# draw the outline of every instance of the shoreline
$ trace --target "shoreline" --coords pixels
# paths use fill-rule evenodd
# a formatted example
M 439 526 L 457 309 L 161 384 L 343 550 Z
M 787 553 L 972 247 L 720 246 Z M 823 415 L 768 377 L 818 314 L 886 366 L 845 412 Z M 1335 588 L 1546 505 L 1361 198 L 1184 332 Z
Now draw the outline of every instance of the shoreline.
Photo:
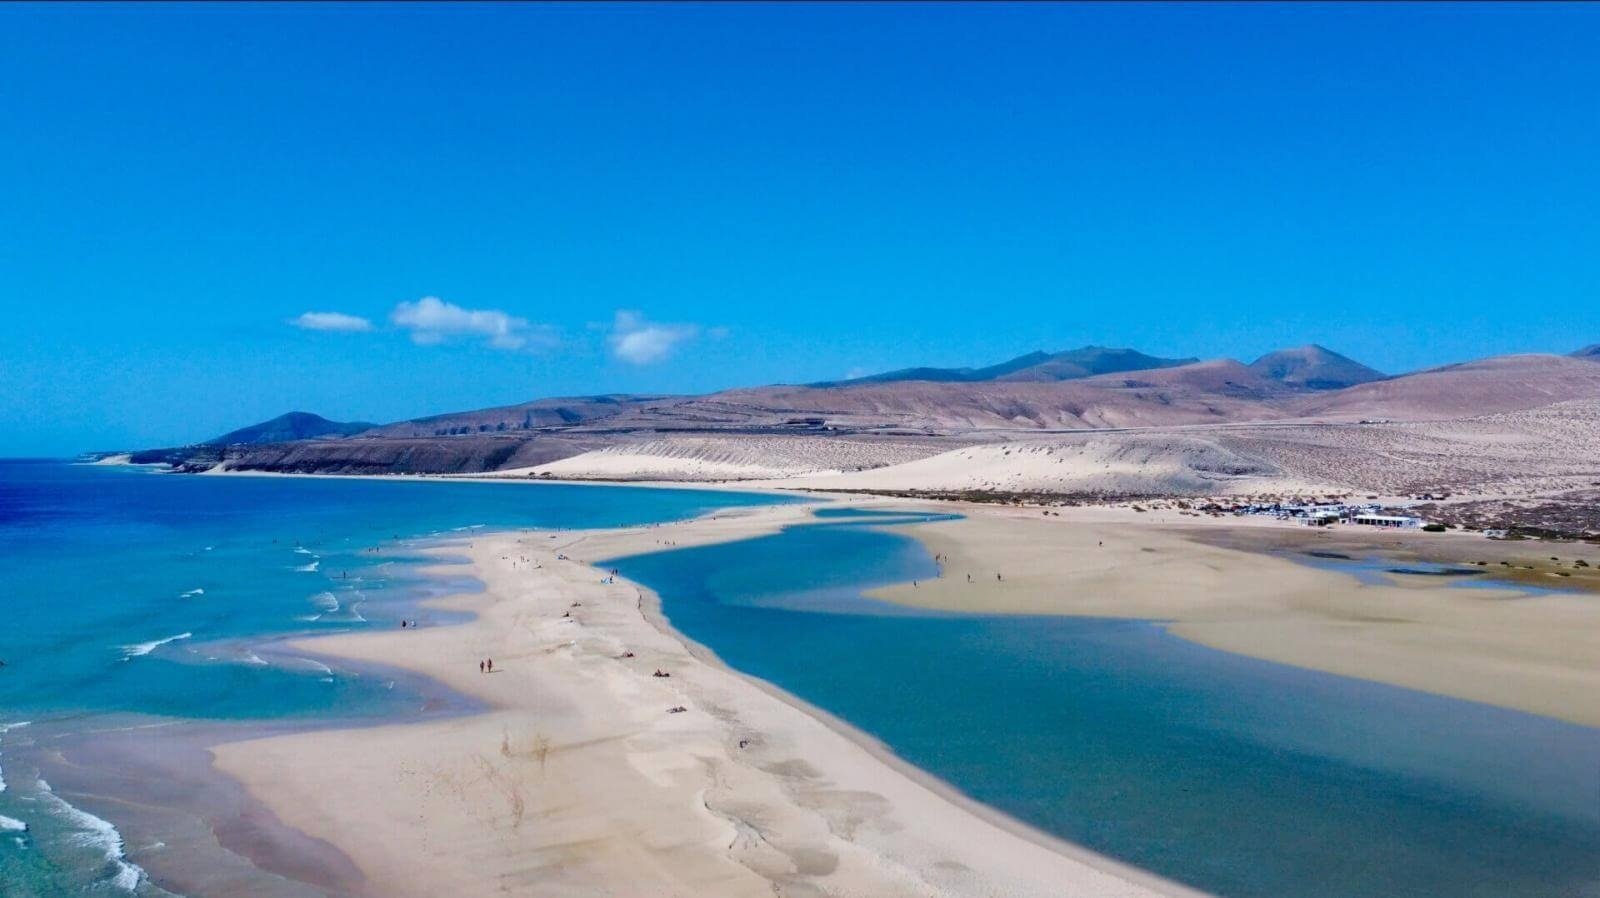
M 289 827 L 241 783 L 212 766 L 211 748 L 230 742 L 468 717 L 484 710 L 481 701 L 398 664 L 344 658 L 316 651 L 316 635 L 273 634 L 245 641 L 253 652 L 278 660 L 316 663 L 340 674 L 386 682 L 417 703 L 375 712 L 296 718 L 241 719 L 177 718 L 112 712 L 94 729 L 62 733 L 49 718 L 30 722 L 30 747 L 6 752 L 21 759 L 31 778 L 49 782 L 52 791 L 76 809 L 106 821 L 109 836 L 125 847 L 120 857 L 144 879 L 181 894 L 247 894 L 286 897 L 304 894 L 282 884 L 299 883 L 341 895 L 361 879 L 353 864 L 336 846 Z
M 971 613 L 1060 615 L 1154 620 L 1178 637 L 1232 654 L 1600 727 L 1600 667 L 1600 613 L 1595 566 L 1560 580 L 1530 569 L 1549 563 L 1550 546 L 1486 542 L 1459 535 L 1283 527 L 1266 521 L 1216 521 L 1164 512 L 1098 508 L 1058 509 L 1047 518 L 1030 509 L 968 509 L 962 519 L 896 529 L 946 559 L 950 576 L 908 587 L 905 583 L 868 592 L 872 598 L 928 609 Z M 1309 563 L 1311 552 L 1340 549 L 1351 558 L 1418 559 L 1466 565 L 1487 557 L 1517 559 L 1519 577 L 1506 577 L 1498 562 L 1468 586 L 1461 578 L 1385 575 L 1380 582 L 1364 583 L 1351 572 Z M 1530 594 L 1528 586 L 1565 590 Z
M 465 572 L 483 584 L 483 592 L 455 594 L 424 600 L 419 604 L 431 611 L 443 612 L 443 618 L 457 622 L 427 628 L 427 634 L 446 633 L 473 627 L 482 623 L 483 615 L 476 605 L 486 602 L 491 605 L 506 601 L 520 601 L 519 597 L 510 594 L 493 596 L 485 595 L 495 590 L 487 571 L 494 563 L 493 550 L 509 550 L 536 538 L 544 538 L 549 544 L 541 554 L 552 558 L 562 549 L 574 552 L 581 550 L 587 555 L 594 554 L 589 550 L 598 549 L 596 557 L 605 558 L 747 538 L 773 532 L 782 526 L 806 520 L 817 507 L 834 507 L 915 509 L 920 512 L 932 511 L 942 513 L 957 512 L 967 516 L 962 520 L 902 527 L 894 524 L 890 528 L 917 539 L 930 552 L 951 557 L 950 546 L 929 537 L 944 529 L 967 528 L 986 524 L 1004 527 L 1011 536 L 1017 535 L 1017 528 L 1026 521 L 1035 522 L 1030 526 L 1023 527 L 1024 542 L 1027 534 L 1049 533 L 1062 530 L 1060 525 L 1067 525 L 1065 531 L 1109 530 L 1125 536 L 1132 534 L 1142 543 L 1152 544 L 1139 546 L 1141 553 L 1153 552 L 1158 555 L 1180 555 L 1184 553 L 1225 553 L 1227 560 L 1215 566 L 1237 572 L 1246 570 L 1245 579 L 1258 579 L 1262 572 L 1271 575 L 1293 569 L 1296 582 L 1300 578 L 1315 579 L 1330 591 L 1339 593 L 1367 589 L 1375 593 L 1380 592 L 1391 601 L 1425 599 L 1445 590 L 1444 581 L 1427 582 L 1427 578 L 1417 578 L 1408 585 L 1399 584 L 1384 586 L 1376 590 L 1358 584 L 1354 577 L 1346 573 L 1317 568 L 1285 556 L 1311 548 L 1336 548 L 1361 547 L 1357 551 L 1370 552 L 1385 558 L 1431 558 L 1462 563 L 1463 558 L 1472 554 L 1493 555 L 1493 549 L 1516 558 L 1537 562 L 1538 552 L 1551 550 L 1547 544 L 1488 543 L 1463 535 L 1427 535 L 1347 530 L 1313 530 L 1254 520 L 1230 520 L 1217 521 L 1207 518 L 1182 517 L 1171 511 L 1153 511 L 1136 513 L 1129 509 L 1101 507 L 1052 509 L 1040 514 L 1040 508 L 1012 508 L 933 500 L 909 500 L 891 497 L 827 495 L 823 496 L 807 495 L 810 501 L 781 506 L 768 506 L 751 509 L 724 509 L 710 512 L 688 521 L 600 530 L 523 531 L 517 530 L 481 531 L 445 538 L 434 546 L 430 553 L 442 560 L 446 556 L 456 559 L 466 559 L 471 566 L 464 570 L 459 564 L 424 564 L 422 572 L 431 576 L 459 578 Z M 1167 894 L 1198 894 L 1181 885 L 1161 879 L 1154 874 L 1133 868 L 1051 835 L 967 797 L 953 786 L 901 759 L 893 751 L 876 739 L 823 710 L 801 700 L 775 685 L 730 669 L 707 647 L 696 643 L 674 630 L 662 613 L 659 595 L 638 585 L 619 581 L 619 585 L 633 591 L 632 610 L 658 636 L 673 643 L 683 654 L 709 669 L 714 676 L 707 676 L 708 680 L 732 680 L 779 703 L 793 713 L 786 716 L 788 725 L 806 725 L 791 718 L 797 715 L 829 732 L 834 738 L 844 740 L 867 759 L 868 765 L 877 775 L 867 778 L 867 785 L 888 792 L 904 791 L 927 793 L 921 801 L 924 806 L 930 797 L 940 811 L 934 814 L 900 815 L 921 824 L 928 817 L 947 818 L 952 814 L 972 819 L 963 826 L 979 825 L 988 834 L 980 838 L 994 838 L 994 832 L 1006 839 L 1026 843 L 1054 857 L 1061 857 L 1080 866 L 1066 874 L 1069 880 L 1087 870 L 1089 874 L 1100 874 L 1109 878 L 1109 882 L 1098 882 L 1110 891 L 1096 891 L 1097 886 L 1089 886 L 1085 894 L 1141 895 L 1154 893 Z M 1597 725 L 1581 713 L 1576 717 L 1551 707 L 1518 700 L 1507 701 L 1472 693 L 1470 689 L 1463 695 L 1458 682 L 1441 686 L 1424 682 L 1408 682 L 1397 678 L 1380 669 L 1371 669 L 1366 666 L 1372 659 L 1356 657 L 1351 664 L 1330 666 L 1302 653 L 1313 642 L 1308 642 L 1303 638 L 1292 644 L 1294 651 L 1285 653 L 1282 638 L 1285 633 L 1268 627 L 1255 629 L 1242 640 L 1229 635 L 1241 632 L 1241 626 L 1251 622 L 1237 619 L 1241 611 L 1252 613 L 1286 610 L 1249 606 L 1220 609 L 1225 612 L 1221 617 L 1205 614 L 1187 621 L 1183 613 L 1170 613 L 1172 605 L 1161 606 L 1153 610 L 1151 604 L 1135 602 L 1120 608 L 1108 609 L 1104 606 L 1087 609 L 1059 603 L 1051 607 L 1031 606 L 1014 594 L 1007 599 L 1013 604 L 989 603 L 971 607 L 941 605 L 936 599 L 936 590 L 928 588 L 933 585 L 926 579 L 914 594 L 904 585 L 892 586 L 870 592 L 873 597 L 926 607 L 989 613 L 1044 614 L 1078 616 L 1128 617 L 1147 620 L 1165 621 L 1164 625 L 1173 635 L 1225 652 L 1286 664 L 1304 669 L 1317 670 L 1420 690 L 1429 693 L 1481 701 L 1569 720 L 1589 726 Z M 816 857 L 814 848 L 804 847 L 796 854 L 778 853 L 788 860 L 775 865 L 770 858 L 763 859 L 753 867 L 738 855 L 751 849 L 739 841 L 740 837 L 749 838 L 748 831 L 757 832 L 757 843 L 769 841 L 761 827 L 752 826 L 746 816 L 723 814 L 721 805 L 702 801 L 699 806 L 714 819 L 730 824 L 735 838 L 724 847 L 713 850 L 701 845 L 701 852 L 710 851 L 713 859 L 720 857 L 722 861 L 739 865 L 763 878 L 769 888 L 776 888 L 778 883 L 789 884 L 804 883 L 807 888 L 819 888 L 824 892 L 860 889 L 859 880 L 851 880 L 848 886 L 839 885 L 834 874 L 821 871 L 827 864 L 814 864 Z M 517 701 L 495 702 L 468 689 L 459 688 L 426 667 L 403 662 L 398 663 L 391 657 L 368 654 L 366 649 L 355 648 L 349 653 L 337 650 L 332 651 L 323 643 L 367 640 L 382 640 L 394 645 L 393 637 L 398 634 L 387 631 L 371 631 L 363 633 L 295 638 L 285 644 L 286 649 L 316 655 L 329 655 L 351 662 L 375 662 L 412 671 L 417 675 L 435 681 L 448 690 L 471 696 L 484 704 L 484 710 L 468 714 L 470 718 L 525 714 L 529 710 Z M 318 832 L 313 823 L 309 828 L 301 820 L 293 819 L 293 810 L 286 815 L 263 799 L 261 783 L 250 784 L 248 772 L 244 775 L 225 766 L 230 762 L 219 760 L 215 765 L 217 775 L 239 784 L 240 789 L 247 792 L 276 819 L 282 820 L 284 828 L 305 836 L 307 840 L 332 846 L 337 860 L 349 860 L 353 868 L 361 870 L 366 882 L 372 879 L 367 873 L 372 861 L 365 859 L 357 860 L 358 850 L 352 850 L 352 844 L 370 836 L 362 835 L 362 826 L 346 822 L 342 838 L 336 833 Z M 252 738 L 244 741 L 215 746 L 217 756 L 234 754 L 233 746 L 251 746 L 264 742 L 274 743 L 296 739 L 303 735 L 315 736 L 322 734 L 337 736 L 350 735 L 360 731 L 410 727 L 412 722 L 391 720 L 360 724 L 353 728 L 346 724 L 336 724 L 338 729 L 319 728 L 311 733 L 261 739 Z M 875 845 L 870 839 L 858 841 L 852 838 L 843 840 L 846 844 L 830 848 L 852 853 L 872 860 L 857 859 L 848 875 L 858 877 L 870 875 L 862 871 L 872 869 L 874 863 L 882 865 L 884 857 L 894 857 L 897 850 L 906 854 L 905 847 Z M 786 787 L 766 796 L 770 805 L 756 815 L 778 813 L 802 816 L 809 813 L 827 818 L 827 814 L 815 807 L 807 807 Z M 1506 602 L 1518 588 L 1513 584 L 1504 584 L 1504 588 L 1475 590 L 1465 595 L 1454 589 L 1448 590 L 1450 596 L 1465 603 L 1486 605 Z M 926 885 L 929 881 L 927 876 L 907 876 L 903 872 L 887 881 L 873 880 L 873 887 L 882 888 L 885 894 L 922 894 L 910 887 L 910 883 L 919 881 Z M 408 883 L 385 882 L 388 888 L 374 892 L 369 890 L 356 879 L 340 876 L 339 881 L 354 883 L 345 894 L 407 894 Z M 1133 555 L 1133 562 L 1114 565 L 1119 575 L 1138 580 L 1140 568 L 1146 565 L 1147 555 Z M 740 488 L 734 485 L 708 484 L 678 484 L 678 488 L 707 490 L 720 488 L 744 492 L 773 492 L 768 488 Z M 549 885 L 554 893 L 592 893 L 601 889 L 595 885 L 575 886 L 569 882 L 564 885 L 559 880 Z M 981 889 L 968 882 L 963 885 L 941 884 L 935 891 L 954 894 L 978 893 Z M 518 753 L 518 747 L 508 728 L 503 733 L 500 750 L 501 756 L 510 758 Z M 720 718 L 729 713 L 728 708 L 740 702 L 712 702 L 707 706 L 726 728 L 736 725 Z M 600 572 L 581 561 L 559 562 L 562 568 L 576 567 L 592 580 L 600 576 Z M 943 844 L 956 850 L 946 851 L 946 859 L 961 856 L 963 851 L 970 852 L 966 844 L 954 842 L 947 838 Z M 352 758 L 362 753 L 359 737 L 354 737 L 343 749 L 344 757 Z M 582 581 L 584 574 L 576 574 L 560 585 L 576 589 L 593 585 Z M 1048 894 L 1044 891 L 1030 892 L 1023 883 L 1009 882 L 1011 888 L 1006 894 Z M 651 890 L 655 885 L 654 880 L 635 880 L 625 884 L 627 888 Z M 981 541 L 964 538 L 956 542 L 967 542 L 966 549 L 976 554 L 987 548 Z M 1024 572 L 1013 569 L 1006 561 L 1007 583 L 1015 586 Z M 277 754 L 278 761 L 288 764 L 298 763 L 305 753 Z M 891 789 L 881 789 L 884 774 L 905 781 Z M 707 821 L 697 812 L 689 814 L 687 822 L 695 826 L 705 826 Z M 1514 680 L 1510 693 L 1514 697 L 1532 694 Z M 460 482 L 469 478 L 417 477 L 408 479 Z M 781 774 L 782 779 L 804 782 L 815 777 L 811 774 L 797 777 L 790 774 Z M 1364 623 L 1382 626 L 1384 622 L 1353 619 L 1340 622 L 1359 626 Z M 400 870 L 405 864 L 391 857 L 379 863 Z M 589 698 L 619 698 L 615 693 L 601 694 L 586 691 L 582 694 Z M 519 883 L 520 888 L 539 890 L 545 883 L 541 881 Z M 714 681 L 708 689 L 720 695 L 730 688 L 725 682 L 719 686 Z M 741 761 L 734 757 L 717 758 L 716 764 L 738 765 Z M 333 796 L 344 783 L 332 779 L 327 784 Z M 547 847 L 529 849 L 529 857 L 536 857 L 551 850 Z M 741 774 L 760 778 L 771 771 L 759 769 Z M 1423 650 L 1413 659 L 1420 663 L 1430 661 L 1430 656 Z M 243 474 L 239 476 L 329 476 L 315 475 Z M 1058 552 L 1035 553 L 1059 562 Z M 1055 567 L 1053 575 L 1072 570 L 1073 564 L 1065 564 L 1065 568 Z M 721 880 L 714 880 L 720 884 L 716 888 L 697 884 L 696 888 L 711 888 L 719 895 Z M 504 478 L 488 478 L 489 482 L 519 482 Z M 838 821 L 828 817 L 825 828 L 831 828 Z M 559 746 L 548 745 L 541 752 L 557 751 Z M 267 785 L 268 790 L 284 785 L 280 782 L 272 782 Z M 238 853 L 242 857 L 252 857 L 248 848 Z M 712 778 L 714 782 L 726 777 L 728 773 L 724 772 Z M 645 484 L 592 484 L 596 485 L 641 486 Z M 336 815 L 330 815 L 323 823 L 334 823 Z M 632 676 L 649 676 L 637 670 L 632 670 Z M 751 727 L 750 732 L 760 734 L 762 727 Z M 1505 576 L 1499 572 L 1491 570 L 1488 576 Z M 926 855 L 926 848 L 909 853 Z M 738 887 L 728 894 L 744 894 Z M 359 808 L 363 803 L 358 797 L 353 803 Z M 585 597 L 580 604 L 587 606 L 591 600 Z M 284 865 L 276 869 L 294 869 L 292 865 Z M 939 825 L 949 825 L 949 819 L 942 819 Z M 429 885 L 442 887 L 446 880 Z M 553 561 L 547 561 L 553 569 L 559 565 Z M 629 764 L 630 758 L 623 757 L 623 765 Z M 795 869 L 787 872 L 782 868 L 786 865 Z M 530 479 L 522 482 L 551 482 Z M 406 639 L 420 635 L 413 631 Z M 485 887 L 495 884 L 484 879 Z M 781 806 L 781 812 L 773 810 L 773 806 Z M 504 855 L 510 857 L 519 855 L 509 852 Z M 1176 549 L 1180 544 L 1185 547 L 1181 552 Z M 1416 650 L 1418 646 L 1410 645 L 1407 649 Z M 736 712 L 730 720 L 739 720 Z M 382 753 L 369 747 L 370 753 Z M 724 749 L 729 740 L 722 739 Z M 691 706 L 691 710 L 700 711 L 698 707 Z M 1282 585 L 1273 578 L 1275 586 Z M 890 800 L 889 804 L 892 808 L 896 803 Z M 1001 866 L 1009 868 L 1014 862 Z M 688 809 L 695 811 L 692 802 Z M 697 758 L 704 763 L 704 755 Z M 1341 614 L 1351 609 L 1340 609 Z M 772 783 L 767 783 L 769 794 Z M 961 861 L 948 861 L 957 865 Z M 420 895 L 428 890 L 416 891 Z M 677 893 L 695 894 L 691 891 Z M 247 759 L 246 766 L 253 762 Z M 466 545 L 467 551 L 460 551 Z
M 679 633 L 665 616 L 659 594 L 626 580 L 639 592 L 640 611 L 650 624 L 665 635 L 681 642 L 689 653 L 701 661 L 745 682 L 811 718 L 854 744 L 880 763 L 946 802 L 1016 837 L 1027 840 L 1043 848 L 1149 888 L 1157 894 L 1172 896 L 1201 896 L 1205 893 L 1060 838 L 968 796 L 952 784 L 902 758 L 883 742 L 834 714 L 797 696 L 774 683 L 739 671 L 729 666 L 710 648 Z
M 387 632 L 305 639 L 296 646 L 344 658 L 381 656 L 414 642 L 401 664 L 488 703 L 484 713 L 446 723 L 407 724 L 269 738 L 216 746 L 214 764 L 270 807 L 289 826 L 335 845 L 363 871 L 371 894 L 421 894 L 472 885 L 561 894 L 766 894 L 785 887 L 858 894 L 1057 894 L 1066 885 L 1085 895 L 1199 894 L 1054 838 L 980 805 L 895 757 L 877 741 L 770 685 L 730 670 L 709 651 L 672 631 L 653 592 L 631 583 L 597 584 L 603 573 L 562 553 L 609 557 L 747 538 L 810 518 L 811 503 L 711 515 L 682 523 L 601 531 L 508 531 L 465 543 L 485 591 L 428 603 L 477 614 L 471 621 L 406 633 Z M 491 650 L 518 686 L 445 662 Z M 319 769 L 284 778 L 282 764 L 304 757 L 334 758 L 341 777 Z M 653 679 L 646 668 L 670 663 L 673 678 Z M 688 705 L 690 714 L 664 716 L 666 702 Z M 465 808 L 440 794 L 447 784 L 469 802 Z M 559 784 L 545 776 L 546 765 L 562 767 Z M 385 807 L 406 811 L 407 821 L 390 819 Z M 538 821 L 534 835 L 520 825 L 528 816 Z M 434 849 L 443 840 L 458 850 Z

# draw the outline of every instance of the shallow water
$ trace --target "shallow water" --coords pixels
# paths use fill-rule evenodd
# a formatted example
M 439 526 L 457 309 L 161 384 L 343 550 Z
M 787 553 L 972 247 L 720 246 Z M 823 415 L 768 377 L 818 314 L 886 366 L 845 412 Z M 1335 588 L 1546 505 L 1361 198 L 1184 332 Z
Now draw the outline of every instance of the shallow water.
M 85 769 L 84 759 L 111 764 L 99 743 L 117 742 L 145 755 L 188 739 L 186 726 L 299 726 L 382 719 L 443 705 L 449 699 L 395 672 L 324 662 L 287 649 L 281 642 L 289 635 L 396 626 L 401 616 L 428 625 L 445 618 L 415 605 L 421 598 L 475 587 L 470 579 L 420 576 L 421 549 L 486 528 L 607 527 L 687 518 L 717 508 L 783 502 L 790 499 L 702 491 L 540 484 L 521 485 L 369 479 L 231 478 L 166 475 L 139 469 L 38 462 L 0 462 L 0 613 L 0 783 L 0 894 L 6 897 L 158 891 L 138 874 L 140 857 L 160 859 L 174 818 L 135 821 L 141 838 L 124 846 L 117 823 L 138 813 L 101 791 L 129 771 Z
M 881 740 L 899 755 L 977 799 L 1050 833 L 1202 889 L 1237 896 L 1589 896 L 1600 894 L 1600 729 L 1279 665 L 1201 647 L 1172 636 L 1159 623 L 1078 618 L 927 614 L 861 597 L 863 588 L 936 575 L 932 561 L 915 541 L 846 521 L 802 526 L 750 541 L 605 561 L 660 593 L 664 612 L 675 627 L 740 670 L 768 680 Z

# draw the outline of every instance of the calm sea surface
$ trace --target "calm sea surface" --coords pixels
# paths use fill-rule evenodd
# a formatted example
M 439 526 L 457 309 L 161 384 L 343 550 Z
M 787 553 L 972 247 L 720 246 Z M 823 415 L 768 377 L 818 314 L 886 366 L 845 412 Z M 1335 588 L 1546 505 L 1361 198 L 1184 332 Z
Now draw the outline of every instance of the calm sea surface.
M 844 719 L 969 795 L 1053 834 L 1199 888 L 1236 896 L 1383 896 L 1600 896 L 1600 729 L 1220 653 L 1171 636 L 1157 623 L 1073 618 L 928 615 L 861 597 L 863 587 L 935 576 L 935 566 L 915 542 L 836 515 L 828 521 L 745 542 L 605 561 L 658 591 L 672 625 L 740 670 L 764 678 Z
M 143 840 L 125 842 L 115 796 L 76 794 L 46 776 L 57 746 L 72 745 L 87 751 L 119 734 L 157 732 L 174 724 L 268 722 L 278 725 L 366 719 L 416 712 L 425 700 L 417 685 L 381 671 L 340 668 L 288 651 L 278 643 L 287 635 L 394 626 L 402 616 L 437 623 L 441 615 L 414 608 L 417 598 L 474 587 L 472 581 L 419 577 L 419 548 L 440 538 L 469 536 L 477 528 L 592 528 L 682 519 L 717 508 L 788 501 L 778 498 L 698 491 L 531 484 L 519 485 L 341 479 L 200 477 L 157 474 L 143 469 L 0 461 L 0 691 L 0 896 L 159 893 L 140 870 L 141 857 L 158 859 L 172 841 L 157 823 L 145 822 Z M 85 794 L 124 771 L 77 771 L 73 778 Z

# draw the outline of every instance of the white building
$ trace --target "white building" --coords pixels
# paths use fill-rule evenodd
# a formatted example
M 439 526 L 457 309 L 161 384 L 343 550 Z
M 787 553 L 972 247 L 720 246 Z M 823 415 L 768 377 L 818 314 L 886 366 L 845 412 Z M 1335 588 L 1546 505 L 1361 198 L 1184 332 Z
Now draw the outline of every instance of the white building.
M 1422 525 L 1421 519 L 1413 517 L 1365 513 L 1356 515 L 1351 518 L 1353 524 L 1361 525 L 1407 529 L 1416 528 Z

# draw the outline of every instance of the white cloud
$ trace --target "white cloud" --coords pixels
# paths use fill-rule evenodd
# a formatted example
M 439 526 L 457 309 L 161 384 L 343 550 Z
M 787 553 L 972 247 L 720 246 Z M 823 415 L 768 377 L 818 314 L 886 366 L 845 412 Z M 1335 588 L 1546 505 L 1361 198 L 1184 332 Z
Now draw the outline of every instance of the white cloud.
M 646 365 L 665 360 L 683 343 L 693 339 L 700 333 L 700 327 L 690 324 L 661 324 L 649 322 L 637 311 L 619 310 L 616 314 L 609 341 L 613 355 L 623 361 L 635 365 Z
M 293 326 L 309 330 L 354 333 L 372 331 L 372 324 L 368 319 L 338 312 L 317 312 L 313 311 L 304 313 L 288 322 Z
M 548 326 L 531 324 L 528 320 L 497 310 L 469 310 L 430 295 L 413 302 L 400 302 L 391 313 L 391 322 L 410 333 L 412 340 L 419 345 L 433 345 L 457 338 L 483 338 L 490 347 L 507 350 L 547 347 L 556 343 L 555 331 Z

